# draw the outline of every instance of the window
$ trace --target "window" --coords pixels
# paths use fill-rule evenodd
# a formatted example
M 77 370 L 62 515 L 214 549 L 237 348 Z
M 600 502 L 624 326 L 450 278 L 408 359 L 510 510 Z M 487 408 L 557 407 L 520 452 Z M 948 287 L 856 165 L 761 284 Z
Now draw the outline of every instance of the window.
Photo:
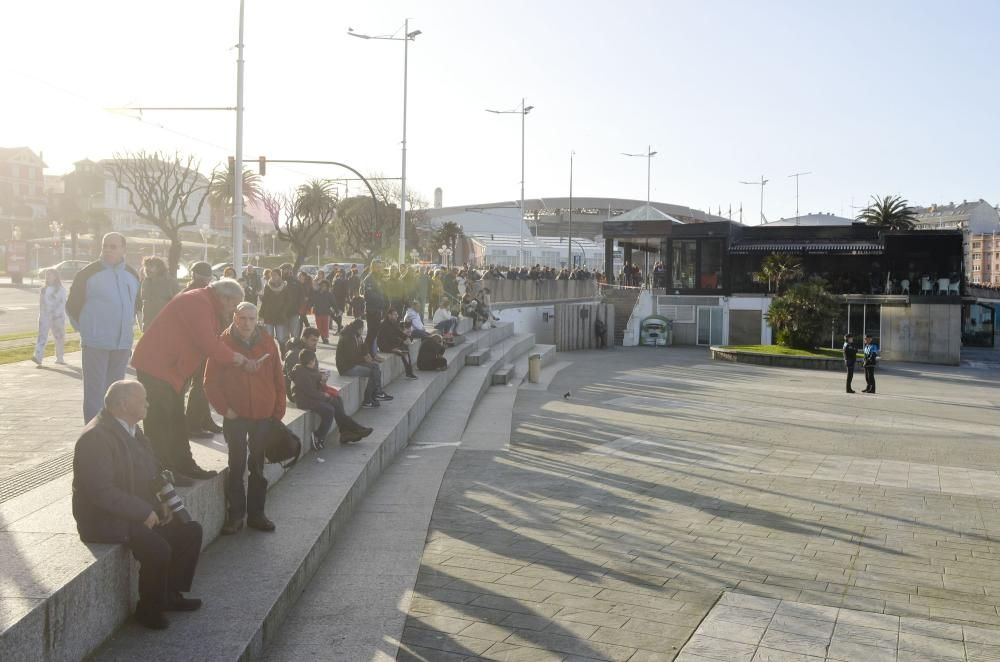
M 699 269 L 699 287 L 709 289 L 717 289 L 722 287 L 722 242 L 719 240 L 704 240 L 701 244 L 701 257 Z
M 695 240 L 674 240 L 672 244 L 672 280 L 674 288 L 683 289 L 695 289 L 695 280 L 697 245 Z

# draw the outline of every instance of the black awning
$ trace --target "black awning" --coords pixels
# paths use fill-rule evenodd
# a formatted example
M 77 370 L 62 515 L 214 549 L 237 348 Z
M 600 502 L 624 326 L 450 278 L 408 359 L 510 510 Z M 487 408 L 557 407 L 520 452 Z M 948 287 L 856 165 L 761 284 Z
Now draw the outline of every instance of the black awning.
M 860 255 L 881 255 L 884 251 L 884 247 L 880 242 L 872 241 L 853 241 L 849 242 L 827 241 L 738 240 L 730 244 L 729 253 L 734 254 L 780 253 L 831 254 Z

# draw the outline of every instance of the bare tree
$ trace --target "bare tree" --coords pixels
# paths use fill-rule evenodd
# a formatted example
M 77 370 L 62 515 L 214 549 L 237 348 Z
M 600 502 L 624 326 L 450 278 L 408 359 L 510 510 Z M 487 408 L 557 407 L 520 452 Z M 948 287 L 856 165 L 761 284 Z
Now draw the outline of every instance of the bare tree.
M 324 180 L 313 180 L 299 187 L 293 194 L 277 194 L 266 192 L 262 195 L 262 204 L 268 213 L 279 239 L 290 244 L 295 255 L 295 262 L 293 268 L 295 272 L 303 264 L 326 227 L 333 221 L 337 213 L 337 201 L 332 182 Z
M 171 157 L 159 152 L 149 153 L 141 152 L 116 154 L 113 160 L 105 164 L 111 172 L 118 186 L 128 192 L 129 204 L 138 217 L 156 226 L 171 241 L 168 259 L 170 272 L 176 273 L 182 250 L 180 232 L 182 228 L 195 225 L 207 200 L 209 192 L 208 180 L 198 172 L 199 162 L 192 156 L 182 158 L 177 152 Z

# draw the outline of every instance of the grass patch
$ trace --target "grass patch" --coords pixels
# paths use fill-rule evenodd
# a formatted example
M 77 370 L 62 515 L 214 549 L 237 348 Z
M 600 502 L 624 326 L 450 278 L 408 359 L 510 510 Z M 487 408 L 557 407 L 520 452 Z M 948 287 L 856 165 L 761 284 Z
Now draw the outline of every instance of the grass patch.
M 0 365 L 29 360 L 34 356 L 35 343 L 0 349 Z M 80 339 L 73 339 L 71 340 L 66 340 L 64 346 L 64 353 L 76 352 L 81 350 Z M 45 345 L 44 357 L 50 357 L 54 356 L 55 350 L 55 344 L 52 339 Z M 137 341 L 143 333 L 139 327 L 135 327 L 134 332 L 134 339 Z M 29 337 L 37 335 L 35 333 L 31 333 Z
M 8 334 L 0 334 L 0 342 L 24 339 L 34 339 L 37 335 L 37 330 L 33 331 L 27 331 Z M 67 335 L 75 332 L 72 327 L 66 326 L 66 333 Z
M 843 358 L 842 350 L 830 348 L 821 348 L 810 350 L 806 350 L 786 347 L 778 345 L 732 345 L 723 347 L 720 349 L 766 354 L 789 356 L 821 357 L 826 358 Z

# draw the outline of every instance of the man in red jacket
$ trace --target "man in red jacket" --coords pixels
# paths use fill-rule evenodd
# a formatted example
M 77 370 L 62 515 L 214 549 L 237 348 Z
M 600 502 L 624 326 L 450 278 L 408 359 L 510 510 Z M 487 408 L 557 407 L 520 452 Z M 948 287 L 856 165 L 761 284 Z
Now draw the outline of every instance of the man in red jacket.
M 257 370 L 258 363 L 233 350 L 220 339 L 221 325 L 219 319 L 230 319 L 243 297 L 242 287 L 233 279 L 221 279 L 204 288 L 181 293 L 168 302 L 137 343 L 132 360 L 138 379 L 146 389 L 149 403 L 145 429 L 161 465 L 174 471 L 176 485 L 192 485 L 194 479 L 206 479 L 218 472 L 204 470 L 197 465 L 191 453 L 187 431 L 184 404 L 185 383 L 206 357 L 253 372 Z
M 232 325 L 222 333 L 221 339 L 230 349 L 262 364 L 258 371 L 251 373 L 229 363 L 209 357 L 204 378 L 205 391 L 212 406 L 224 415 L 223 430 L 229 451 L 229 471 L 226 483 L 228 512 L 222 535 L 234 534 L 243 528 L 244 516 L 249 527 L 268 532 L 275 531 L 275 525 L 264 513 L 267 481 L 263 474 L 267 439 L 272 429 L 272 421 L 282 419 L 286 409 L 285 379 L 274 339 L 258 325 L 258 309 L 253 303 L 243 302 L 237 306 Z M 243 477 L 248 465 L 249 450 L 249 471 L 248 490 L 244 491 Z

